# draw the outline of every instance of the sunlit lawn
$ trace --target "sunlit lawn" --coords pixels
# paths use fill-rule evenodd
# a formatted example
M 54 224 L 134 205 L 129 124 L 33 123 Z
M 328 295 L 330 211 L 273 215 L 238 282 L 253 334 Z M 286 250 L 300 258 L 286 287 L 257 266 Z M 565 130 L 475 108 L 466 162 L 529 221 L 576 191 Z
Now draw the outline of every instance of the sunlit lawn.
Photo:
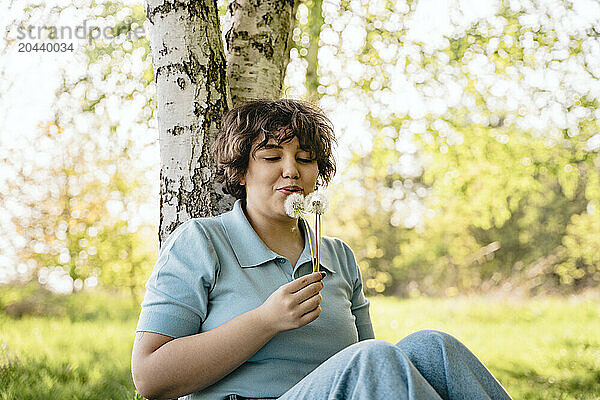
M 392 298 L 377 298 L 372 300 L 372 317 L 377 337 L 395 343 L 410 333 L 422 329 L 437 329 L 451 334 L 460 340 L 476 354 L 508 390 L 513 399 L 600 399 L 600 303 L 592 301 L 580 301 L 552 298 L 521 301 L 473 299 L 421 299 L 400 301 Z
M 388 298 L 372 298 L 371 310 L 377 337 L 394 343 L 411 332 L 422 329 L 438 329 L 451 333 L 472 349 L 506 387 L 515 399 L 600 399 L 600 304 L 592 301 L 570 301 L 562 299 L 539 299 L 517 302 L 480 299 L 425 299 L 403 300 Z M 130 376 L 130 355 L 138 309 L 128 299 L 115 296 L 83 294 L 69 297 L 67 302 L 58 302 L 53 317 L 25 317 L 17 320 L 0 313 L 0 343 L 2 347 L 0 378 L 0 399 L 135 399 L 136 395 Z

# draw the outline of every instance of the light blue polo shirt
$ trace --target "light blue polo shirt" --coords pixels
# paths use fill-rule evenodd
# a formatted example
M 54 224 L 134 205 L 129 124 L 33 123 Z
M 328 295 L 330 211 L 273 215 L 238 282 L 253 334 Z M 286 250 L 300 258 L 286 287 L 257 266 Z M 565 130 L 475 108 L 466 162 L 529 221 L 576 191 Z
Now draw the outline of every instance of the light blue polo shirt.
M 310 249 L 308 239 L 294 269 L 289 261 L 268 248 L 252 228 L 242 209 L 242 202 L 238 200 L 231 211 L 215 217 L 191 219 L 179 226 L 164 243 L 153 271 L 146 285 L 146 292 L 136 330 L 154 332 L 176 338 L 208 331 L 234 318 L 259 306 L 279 287 L 312 271 Z M 361 274 L 352 251 L 347 244 L 337 238 L 322 237 L 320 265 L 328 274 L 323 280 L 321 314 L 317 319 L 300 328 L 279 333 L 237 369 L 216 383 L 184 398 L 220 400 L 230 394 L 238 394 L 250 398 L 279 397 L 331 356 L 357 341 L 374 338 L 369 312 L 369 302 L 363 294 Z M 309 228 L 310 233 L 314 240 L 314 232 Z M 304 236 L 304 224 L 300 224 Z

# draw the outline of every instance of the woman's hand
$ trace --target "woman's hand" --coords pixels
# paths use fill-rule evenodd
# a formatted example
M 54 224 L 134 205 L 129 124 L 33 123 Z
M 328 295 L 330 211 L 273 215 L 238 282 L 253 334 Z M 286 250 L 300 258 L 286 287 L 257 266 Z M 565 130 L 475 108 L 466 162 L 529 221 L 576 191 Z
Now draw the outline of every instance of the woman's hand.
M 269 297 L 257 310 L 263 322 L 277 333 L 298 328 L 308 324 L 317 318 L 320 314 L 321 310 L 320 305 L 322 298 L 320 292 L 324 285 L 321 281 L 326 273 L 316 272 L 301 277 L 280 287 L 274 292 Z

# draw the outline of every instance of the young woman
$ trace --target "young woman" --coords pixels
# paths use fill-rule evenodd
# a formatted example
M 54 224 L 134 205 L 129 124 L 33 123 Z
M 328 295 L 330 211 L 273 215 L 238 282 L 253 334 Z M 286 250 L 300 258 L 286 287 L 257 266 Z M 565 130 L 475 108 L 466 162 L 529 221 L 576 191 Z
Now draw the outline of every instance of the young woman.
M 132 373 L 137 390 L 147 398 L 228 399 L 461 399 L 510 399 L 505 390 L 469 350 L 449 335 L 435 331 L 422 331 L 409 336 L 395 345 L 375 339 L 369 315 L 369 301 L 364 297 L 360 272 L 351 249 L 338 238 L 322 237 L 320 272 L 312 273 L 308 235 L 315 236 L 311 229 L 285 213 L 284 202 L 288 195 L 298 192 L 308 196 L 318 185 L 327 185 L 336 171 L 332 151 L 334 140 L 332 125 L 319 109 L 306 102 L 283 99 L 274 101 L 258 100 L 239 105 L 225 116 L 221 132 L 215 143 L 215 155 L 223 174 L 226 190 L 237 198 L 233 210 L 215 217 L 191 219 L 177 228 L 163 245 L 157 262 L 147 284 L 132 354 Z

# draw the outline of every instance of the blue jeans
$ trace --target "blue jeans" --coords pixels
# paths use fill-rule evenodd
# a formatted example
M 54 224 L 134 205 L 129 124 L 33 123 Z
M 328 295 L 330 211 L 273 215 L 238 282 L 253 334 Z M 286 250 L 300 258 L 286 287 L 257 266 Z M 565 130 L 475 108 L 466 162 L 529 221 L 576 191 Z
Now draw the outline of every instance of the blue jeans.
M 320 400 L 343 400 L 347 399 L 360 400 L 372 399 L 425 400 L 511 400 L 510 396 L 482 363 L 459 341 L 446 333 L 430 330 L 413 333 L 394 345 L 386 341 L 374 339 L 359 342 L 344 349 L 327 360 L 280 397 L 279 400 L 297 400 L 301 399 Z

